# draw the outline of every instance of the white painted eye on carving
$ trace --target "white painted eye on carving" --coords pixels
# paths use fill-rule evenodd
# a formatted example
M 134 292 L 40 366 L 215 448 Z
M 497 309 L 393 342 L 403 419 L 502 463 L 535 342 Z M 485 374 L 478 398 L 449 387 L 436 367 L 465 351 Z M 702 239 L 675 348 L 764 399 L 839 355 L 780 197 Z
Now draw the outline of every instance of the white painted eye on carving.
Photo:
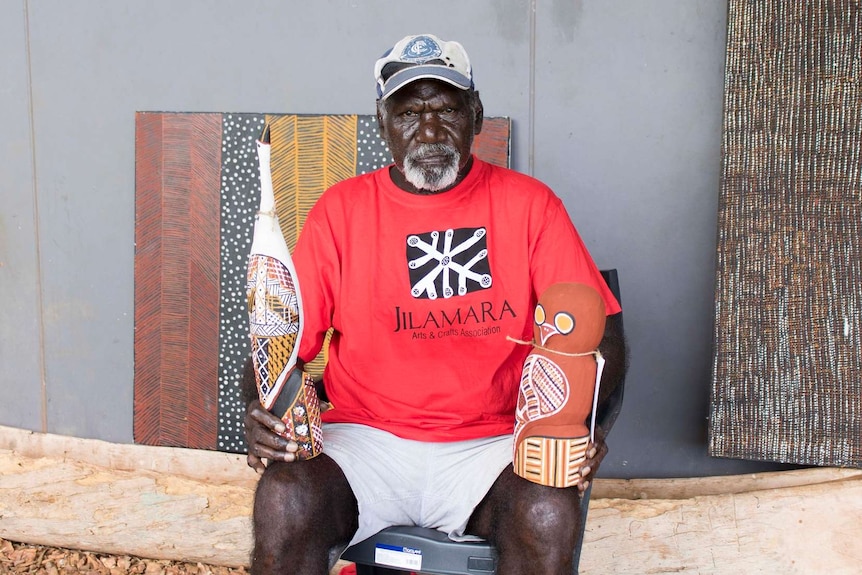
M 567 335 L 573 331 L 575 327 L 575 318 L 570 314 L 566 312 L 558 312 L 554 317 L 554 324 L 559 333 L 563 335 Z
M 541 325 L 545 322 L 546 316 L 545 310 L 541 304 L 537 304 L 534 313 L 534 321 L 536 325 Z

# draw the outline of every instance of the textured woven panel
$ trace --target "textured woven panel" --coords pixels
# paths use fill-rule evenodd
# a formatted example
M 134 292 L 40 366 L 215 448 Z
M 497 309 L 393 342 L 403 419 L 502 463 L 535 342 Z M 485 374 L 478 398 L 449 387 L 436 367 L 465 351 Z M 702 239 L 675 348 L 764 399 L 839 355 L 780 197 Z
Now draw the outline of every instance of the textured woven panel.
M 715 311 L 715 349 L 713 371 L 709 451 L 714 456 L 814 465 L 862 466 L 862 175 L 862 18 L 858 1 L 730 0 L 729 9 Z
M 217 404 L 216 395 L 217 364 L 213 360 L 218 353 L 219 250 L 218 209 L 221 136 L 221 117 L 214 114 L 193 115 L 137 115 L 136 123 L 135 345 L 134 434 L 137 442 L 159 445 L 201 447 L 213 445 L 216 437 Z
M 387 148 L 379 137 L 376 116 L 158 113 L 141 112 L 136 115 L 135 395 L 134 418 L 135 441 L 139 443 L 244 452 L 246 447 L 241 433 L 244 408 L 240 399 L 239 376 L 249 352 L 247 316 L 245 305 L 245 270 L 259 197 L 258 166 L 254 142 L 267 121 L 271 124 L 272 168 L 280 225 L 291 248 L 308 212 L 324 189 L 347 177 L 377 169 L 391 162 Z M 498 165 L 508 165 L 510 122 L 507 118 L 486 118 L 482 133 L 475 139 L 474 150 L 480 158 Z M 325 356 L 310 364 L 309 371 L 320 372 Z

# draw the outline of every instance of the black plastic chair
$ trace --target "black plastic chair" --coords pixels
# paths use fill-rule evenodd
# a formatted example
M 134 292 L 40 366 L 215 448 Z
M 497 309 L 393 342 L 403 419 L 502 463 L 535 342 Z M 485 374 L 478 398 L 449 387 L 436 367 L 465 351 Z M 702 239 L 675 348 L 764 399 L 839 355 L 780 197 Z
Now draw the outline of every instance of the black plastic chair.
M 442 532 L 432 529 L 413 526 L 393 526 L 383 530 L 365 540 L 350 547 L 340 557 L 356 564 L 357 575 L 391 575 L 414 572 L 444 575 L 488 575 L 496 572 L 497 551 L 489 542 L 455 542 Z M 599 426 L 607 433 L 613 425 L 621 410 L 624 392 L 624 380 L 599 409 L 596 419 Z M 574 552 L 573 563 L 573 574 L 577 575 L 592 485 L 585 491 L 582 501 L 580 542 Z M 601 272 L 612 292 L 620 301 L 620 291 L 617 270 L 611 269 Z

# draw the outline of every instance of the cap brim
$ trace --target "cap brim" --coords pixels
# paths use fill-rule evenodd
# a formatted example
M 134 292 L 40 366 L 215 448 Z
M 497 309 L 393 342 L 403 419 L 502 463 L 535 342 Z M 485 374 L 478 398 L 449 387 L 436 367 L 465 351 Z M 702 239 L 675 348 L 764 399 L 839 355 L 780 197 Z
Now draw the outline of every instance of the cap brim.
M 462 90 L 467 90 L 473 87 L 472 81 L 467 77 L 451 68 L 439 65 L 417 65 L 399 71 L 392 75 L 385 84 L 380 98 L 384 100 L 406 85 L 414 81 L 421 79 L 433 79 L 442 81 Z

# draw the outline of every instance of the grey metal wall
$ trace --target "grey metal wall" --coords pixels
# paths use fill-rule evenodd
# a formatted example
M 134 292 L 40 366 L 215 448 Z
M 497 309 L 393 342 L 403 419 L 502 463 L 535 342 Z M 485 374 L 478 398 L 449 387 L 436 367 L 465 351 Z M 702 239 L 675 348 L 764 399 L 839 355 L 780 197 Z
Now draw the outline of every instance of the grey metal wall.
M 316 2 L 242 1 L 4 0 L 0 5 L 0 353 L 0 424 L 118 442 L 132 442 L 134 197 L 134 113 L 139 110 L 322 113 L 374 113 L 373 60 L 404 34 L 426 32 L 460 40 L 471 54 L 487 114 L 512 116 L 514 167 L 543 179 L 562 196 L 599 266 L 619 268 L 632 358 L 625 403 L 602 474 L 620 477 L 693 476 L 763 469 L 763 465 L 707 458 L 705 434 L 710 370 L 714 254 L 727 2 L 714 0 L 504 0 L 413 2 L 322 0 Z

